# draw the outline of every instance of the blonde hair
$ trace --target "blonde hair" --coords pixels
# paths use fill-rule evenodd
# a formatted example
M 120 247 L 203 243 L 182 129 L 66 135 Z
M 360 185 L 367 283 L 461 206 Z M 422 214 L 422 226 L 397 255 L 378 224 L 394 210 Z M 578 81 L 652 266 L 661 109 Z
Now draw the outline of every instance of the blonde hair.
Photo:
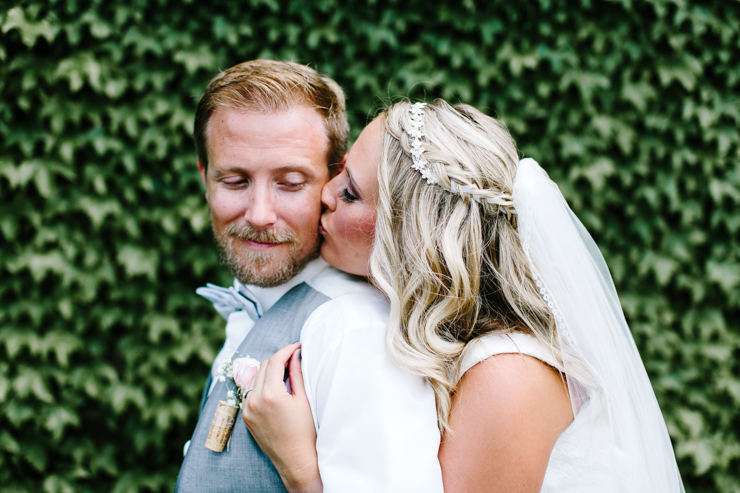
M 452 105 L 437 99 L 424 109 L 422 145 L 429 169 L 438 182 L 431 186 L 412 167 L 409 102 L 392 104 L 381 116 L 385 121 L 381 161 L 378 172 L 379 192 L 374 251 L 371 260 L 372 275 L 377 286 L 388 296 L 391 306 L 387 340 L 396 361 L 429 380 L 435 392 L 440 430 L 447 431 L 452 394 L 457 383 L 460 364 L 466 345 L 489 332 L 528 332 L 544 342 L 559 356 L 554 321 L 533 280 L 517 231 L 513 206 L 476 201 L 469 193 L 452 192 L 452 184 L 478 186 L 478 199 L 511 197 L 518 159 L 515 143 L 502 123 L 467 105 Z
M 349 129 L 343 91 L 333 79 L 322 75 L 312 68 L 291 62 L 258 59 L 238 64 L 216 75 L 207 86 L 197 108 L 194 127 L 194 138 L 197 156 L 204 168 L 208 168 L 208 125 L 211 114 L 219 107 L 224 107 L 259 113 L 286 111 L 294 106 L 303 105 L 316 109 L 324 118 L 327 141 L 327 164 L 331 167 L 340 164 L 347 148 Z

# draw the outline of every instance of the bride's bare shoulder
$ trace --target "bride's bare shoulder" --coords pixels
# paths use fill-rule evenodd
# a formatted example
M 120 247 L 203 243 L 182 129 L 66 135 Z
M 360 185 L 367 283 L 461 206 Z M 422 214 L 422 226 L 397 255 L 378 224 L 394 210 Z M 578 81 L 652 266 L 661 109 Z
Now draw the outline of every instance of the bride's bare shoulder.
M 571 408 L 567 392 L 567 385 L 564 378 L 555 368 L 534 357 L 517 353 L 505 353 L 492 356 L 472 366 L 462 377 L 453 398 L 461 405 L 465 405 L 472 399 L 479 403 L 486 402 L 488 414 L 495 409 L 506 414 L 510 407 L 532 406 L 536 407 L 538 402 L 546 401 L 552 405 L 557 401 L 563 401 L 567 408 Z
M 440 455 L 445 481 L 445 491 L 539 491 L 551 452 L 559 436 L 573 419 L 572 409 L 564 380 L 556 369 L 533 357 L 512 353 L 493 356 L 475 365 L 464 374 L 453 397 L 453 406 L 450 418 L 450 432 L 445 436 Z

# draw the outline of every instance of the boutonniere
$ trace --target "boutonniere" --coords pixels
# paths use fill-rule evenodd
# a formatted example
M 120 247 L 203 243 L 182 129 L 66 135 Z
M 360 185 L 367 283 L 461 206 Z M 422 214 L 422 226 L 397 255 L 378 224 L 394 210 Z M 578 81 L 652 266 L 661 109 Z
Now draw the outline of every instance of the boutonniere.
M 216 375 L 220 382 L 231 381 L 234 386 L 234 390 L 229 390 L 227 394 L 227 401 L 220 400 L 213 418 L 205 444 L 206 448 L 216 452 L 222 452 L 228 441 L 245 393 L 250 389 L 249 385 L 259 369 L 260 363 L 255 359 L 248 356 L 243 358 L 229 359 L 223 364 Z

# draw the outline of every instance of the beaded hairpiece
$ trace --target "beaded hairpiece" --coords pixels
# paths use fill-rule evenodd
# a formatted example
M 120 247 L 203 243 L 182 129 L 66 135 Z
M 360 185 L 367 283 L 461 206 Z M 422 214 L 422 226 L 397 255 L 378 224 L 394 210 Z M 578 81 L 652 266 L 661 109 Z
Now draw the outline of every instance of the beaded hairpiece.
M 425 135 L 421 128 L 423 125 L 422 115 L 424 115 L 424 108 L 428 103 L 417 102 L 410 106 L 409 111 L 412 115 L 410 119 L 410 122 L 413 129 L 407 133 L 413 140 L 411 146 L 412 162 L 413 160 L 412 168 L 420 172 L 422 176 L 430 185 L 436 183 L 436 179 L 432 176 L 431 172 L 427 166 L 428 162 L 423 156 L 424 150 L 421 145 L 421 138 Z
M 431 171 L 428 167 L 428 161 L 423 157 L 424 150 L 421 144 L 421 138 L 426 135 L 422 132 L 424 109 L 428 103 L 416 102 L 409 107 L 409 111 L 412 115 L 410 119 L 412 130 L 407 132 L 413 140 L 411 144 L 412 163 L 411 167 L 419 172 L 429 185 L 437 184 L 438 180 L 433 176 Z M 462 195 L 469 195 L 475 202 L 493 204 L 498 205 L 506 214 L 510 218 L 512 213 L 513 203 L 513 199 L 511 195 L 505 192 L 494 197 L 481 195 L 481 191 L 475 184 L 463 185 L 454 180 L 450 180 L 450 191 Z

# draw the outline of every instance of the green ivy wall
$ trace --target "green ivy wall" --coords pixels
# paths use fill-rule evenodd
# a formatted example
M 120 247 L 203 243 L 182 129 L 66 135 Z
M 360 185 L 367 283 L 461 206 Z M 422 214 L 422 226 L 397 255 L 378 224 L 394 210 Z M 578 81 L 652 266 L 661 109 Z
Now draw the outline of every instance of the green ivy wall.
M 354 137 L 383 101 L 396 95 L 467 102 L 505 120 L 523 152 L 548 169 L 603 250 L 667 422 L 688 492 L 740 492 L 740 136 L 740 2 L 679 0 L 371 1 L 344 0 L 150 1 L 36 0 L 4 3 L 0 15 L 0 480 L 3 492 L 97 492 L 172 491 L 187 438 L 196 421 L 200 389 L 222 337 L 223 322 L 193 290 L 206 282 L 229 283 L 228 274 L 217 263 L 190 136 L 196 100 L 214 73 L 244 60 L 262 57 L 306 62 L 335 78 L 346 90 Z

